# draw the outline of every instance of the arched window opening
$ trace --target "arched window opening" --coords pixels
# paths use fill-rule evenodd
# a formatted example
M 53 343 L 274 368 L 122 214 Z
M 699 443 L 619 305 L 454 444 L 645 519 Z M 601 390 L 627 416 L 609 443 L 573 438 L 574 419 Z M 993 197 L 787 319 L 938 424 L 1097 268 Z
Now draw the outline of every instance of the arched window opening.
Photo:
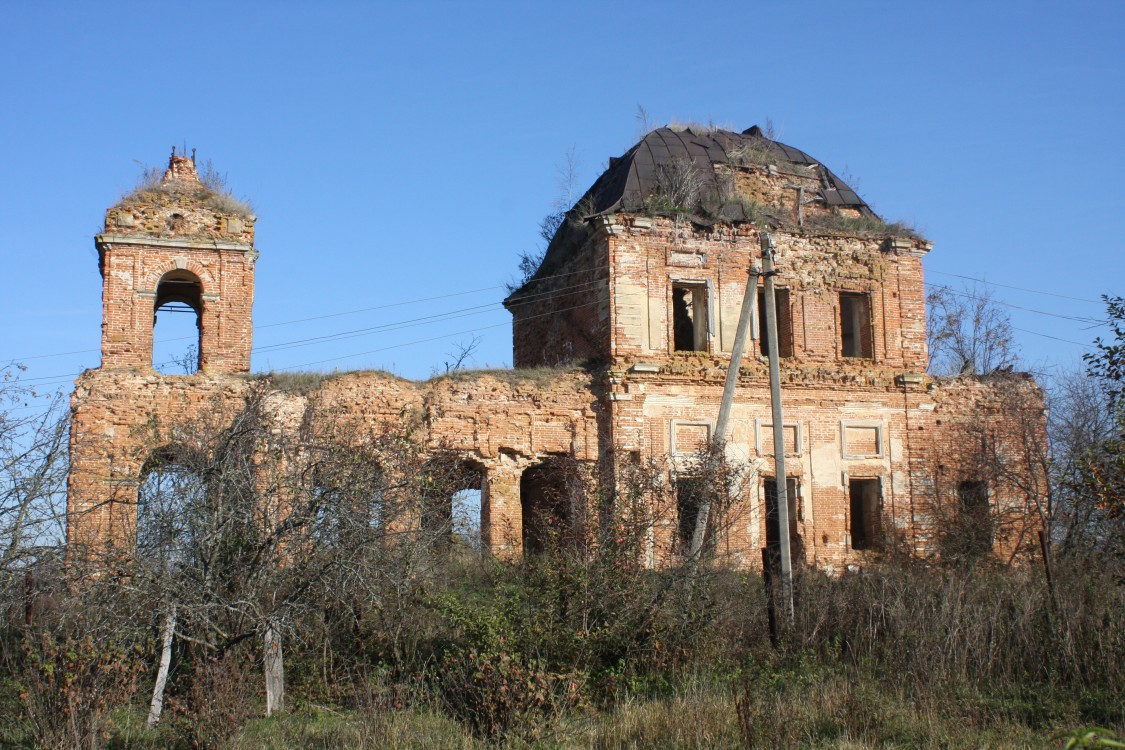
M 201 343 L 203 300 L 200 280 L 188 271 L 176 270 L 163 275 L 157 287 L 154 308 L 152 365 L 157 372 L 167 375 L 192 374 L 199 370 L 201 361 Z
M 553 546 L 573 543 L 581 508 L 581 491 L 573 463 L 562 457 L 548 459 L 525 470 L 521 476 L 520 489 L 522 516 L 522 536 L 525 553 L 533 554 L 542 552 Z
M 148 564 L 171 573 L 188 565 L 196 539 L 191 525 L 203 502 L 205 487 L 200 476 L 178 460 L 174 450 L 167 449 L 154 453 L 142 470 L 138 491 L 135 530 L 135 547 L 138 557 Z
M 426 488 L 424 492 L 421 513 L 421 528 L 425 536 L 436 549 L 450 550 L 464 547 L 478 552 L 481 547 L 481 531 L 484 521 L 483 495 L 486 487 L 486 470 L 482 465 L 474 461 L 442 456 L 427 461 L 425 472 Z

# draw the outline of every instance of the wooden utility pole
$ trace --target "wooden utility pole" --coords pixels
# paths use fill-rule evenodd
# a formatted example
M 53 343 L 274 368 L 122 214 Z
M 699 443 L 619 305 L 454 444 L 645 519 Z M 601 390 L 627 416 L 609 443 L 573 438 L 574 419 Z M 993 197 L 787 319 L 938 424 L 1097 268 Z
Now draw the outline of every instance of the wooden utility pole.
M 782 598 L 784 605 L 787 624 L 791 624 L 794 618 L 794 611 L 791 552 L 790 547 L 787 481 L 785 466 L 785 445 L 780 383 L 778 340 L 774 277 L 774 259 L 776 251 L 772 238 L 767 232 L 761 232 L 761 241 L 765 282 L 765 300 L 768 343 L 769 374 L 771 398 L 775 463 L 776 508 L 778 528 Z

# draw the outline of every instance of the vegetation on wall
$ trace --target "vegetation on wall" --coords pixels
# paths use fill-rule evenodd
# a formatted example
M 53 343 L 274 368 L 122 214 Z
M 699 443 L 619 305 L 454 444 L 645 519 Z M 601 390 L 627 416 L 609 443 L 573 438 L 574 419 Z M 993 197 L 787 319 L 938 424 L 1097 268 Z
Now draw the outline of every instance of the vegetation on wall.
M 235 197 L 228 183 L 226 174 L 219 172 L 208 159 L 199 172 L 199 186 L 189 186 L 180 181 L 163 181 L 164 171 L 157 167 L 145 167 L 136 187 L 124 196 L 119 203 L 140 201 L 145 202 L 160 202 L 168 198 L 187 197 L 215 211 L 250 218 L 253 214 L 253 208 L 249 201 Z

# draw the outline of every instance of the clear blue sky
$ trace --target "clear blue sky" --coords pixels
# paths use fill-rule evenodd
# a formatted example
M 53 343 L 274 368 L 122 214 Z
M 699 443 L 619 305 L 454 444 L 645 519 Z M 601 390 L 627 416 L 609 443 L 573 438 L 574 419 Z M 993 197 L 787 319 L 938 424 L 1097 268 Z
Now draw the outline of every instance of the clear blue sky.
M 638 104 L 646 108 L 654 126 L 673 118 L 745 128 L 772 118 L 780 139 L 857 178 L 859 192 L 886 218 L 913 220 L 936 245 L 926 262 L 930 281 L 958 283 L 953 273 L 1092 301 L 1104 292 L 1125 293 L 1125 2 L 1050 3 L 746 2 L 705 3 L 195 3 L 4 3 L 0 10 L 0 242 L 5 260 L 0 305 L 0 361 L 24 359 L 31 378 L 71 374 L 98 363 L 100 284 L 93 241 L 108 207 L 133 185 L 143 165 L 164 165 L 171 146 L 185 143 L 226 173 L 236 194 L 251 199 L 259 216 L 255 347 L 386 324 L 498 302 L 523 250 L 536 249 L 538 222 L 558 195 L 558 167 L 573 147 L 583 189 L 639 136 Z M 474 364 L 507 365 L 511 362 L 510 316 L 496 304 L 480 314 L 310 346 L 254 352 L 254 370 L 382 367 L 411 378 L 427 377 L 476 328 L 483 339 Z M 1081 322 L 1010 308 L 1026 360 L 1035 367 L 1074 363 L 1098 331 Z M 1082 318 L 1104 313 L 1098 304 L 995 287 L 996 297 L 1013 305 Z M 270 324 L 463 292 L 460 296 L 289 325 Z M 38 359 L 32 356 L 83 350 L 87 353 Z M 41 383 L 68 388 L 69 376 Z

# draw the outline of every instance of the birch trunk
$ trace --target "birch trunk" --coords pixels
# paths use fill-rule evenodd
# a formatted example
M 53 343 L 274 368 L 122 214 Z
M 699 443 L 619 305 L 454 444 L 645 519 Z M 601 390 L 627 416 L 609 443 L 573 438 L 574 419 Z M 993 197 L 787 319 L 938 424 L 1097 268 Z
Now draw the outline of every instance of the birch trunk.
M 285 686 L 281 635 L 276 625 L 271 622 L 267 627 L 263 637 L 263 664 L 266 686 L 266 716 L 284 711 L 284 698 Z
M 168 676 L 171 658 L 173 640 L 176 621 L 176 611 L 174 607 L 169 610 L 165 618 L 162 637 L 162 652 L 157 676 L 153 691 L 150 709 L 146 724 L 151 729 L 156 725 L 161 717 L 164 692 Z

